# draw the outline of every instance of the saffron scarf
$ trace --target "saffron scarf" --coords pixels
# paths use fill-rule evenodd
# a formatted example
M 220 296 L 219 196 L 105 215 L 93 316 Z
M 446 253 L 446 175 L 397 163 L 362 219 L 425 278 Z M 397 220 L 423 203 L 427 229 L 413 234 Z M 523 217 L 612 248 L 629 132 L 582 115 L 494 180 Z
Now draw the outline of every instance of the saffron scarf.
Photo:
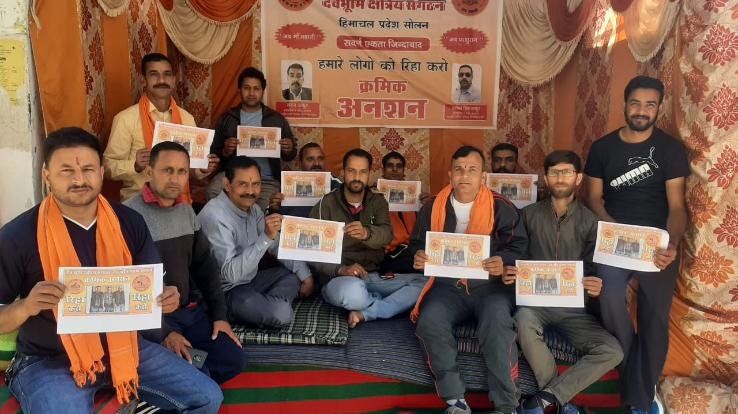
M 58 281 L 58 267 L 77 267 L 81 265 L 57 202 L 53 196 L 47 196 L 40 205 L 37 227 L 37 238 L 40 258 L 45 280 Z M 112 382 L 119 402 L 128 403 L 132 394 L 137 397 L 138 379 L 137 369 L 139 360 L 137 331 L 106 333 L 107 353 L 110 362 Z M 117 215 L 104 197 L 97 195 L 96 258 L 98 266 L 123 266 L 132 264 L 132 256 L 124 239 Z M 70 369 L 75 382 L 80 388 L 88 382 L 95 383 L 98 374 L 106 371 L 102 361 L 105 352 L 98 333 L 90 334 L 68 334 L 60 335 L 63 346 L 70 360 Z M 57 318 L 57 309 L 53 308 L 53 313 Z
M 155 127 L 155 123 L 150 115 L 150 111 L 151 103 L 146 94 L 143 93 L 138 103 L 144 141 L 146 148 L 150 150 L 153 145 L 153 136 Z M 172 97 L 170 102 L 171 116 L 171 123 L 178 124 L 182 124 L 182 115 L 180 109 L 175 100 Z M 182 194 L 183 200 L 189 204 L 192 204 L 192 198 L 188 181 Z
M 470 214 L 470 220 L 465 233 L 470 234 L 490 235 L 494 227 L 494 199 L 492 191 L 482 184 L 474 200 Z M 443 232 L 446 218 L 446 205 L 453 192 L 453 187 L 449 184 L 440 191 L 434 201 L 431 216 L 431 231 L 438 232 Z M 436 278 L 431 276 L 423 287 L 415 306 L 411 313 L 411 321 L 416 322 L 420 313 L 420 306 L 424 297 L 431 288 Z M 467 279 L 460 279 L 459 282 L 466 287 L 468 292 Z

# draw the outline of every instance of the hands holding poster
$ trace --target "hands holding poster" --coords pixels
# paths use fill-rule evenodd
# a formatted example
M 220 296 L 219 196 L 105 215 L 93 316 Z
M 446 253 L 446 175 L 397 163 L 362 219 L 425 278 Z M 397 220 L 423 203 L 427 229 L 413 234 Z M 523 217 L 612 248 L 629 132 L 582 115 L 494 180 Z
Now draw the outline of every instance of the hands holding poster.
M 307 171 L 283 171 L 281 173 L 281 193 L 285 196 L 281 203 L 282 206 L 314 206 L 320 199 L 324 195 L 331 191 L 331 172 Z
M 491 190 L 496 192 L 506 197 L 519 209 L 536 202 L 537 200 L 537 191 L 538 175 L 534 174 L 518 174 L 496 173 L 487 173 L 487 187 Z
M 265 0 L 261 7 L 262 66 L 270 85 L 280 85 L 266 89 L 266 99 L 294 125 L 303 126 L 367 127 L 392 125 L 397 127 L 428 128 L 494 128 L 497 117 L 498 92 L 503 4 L 501 0 L 486 1 L 406 0 Z
M 427 257 L 424 269 L 424 275 L 429 276 L 475 279 L 488 279 L 489 274 L 483 267 L 483 261 L 488 258 L 490 250 L 490 235 L 461 234 L 429 231 L 426 235 L 425 253 Z
M 141 330 L 161 328 L 161 308 L 155 299 L 163 292 L 163 264 L 158 264 L 146 265 L 111 267 L 59 267 L 59 282 L 66 286 L 66 290 L 57 307 L 57 334 L 65 334 Z
M 153 145 L 165 141 L 172 141 L 180 144 L 188 151 L 190 158 L 190 168 L 207 169 L 209 162 L 208 156 L 214 135 L 214 130 L 157 121 L 155 125 Z
M 598 221 L 597 237 L 593 261 L 599 263 L 621 268 L 639 271 L 656 272 L 661 270 L 654 264 L 654 255 L 657 249 L 666 249 L 669 241 L 669 234 L 664 230 L 657 228 Z
M 287 259 L 327 263 L 341 264 L 342 248 L 345 224 L 346 223 L 290 216 L 283 216 L 279 240 L 278 259 Z
M 280 149 L 281 129 L 273 127 L 258 127 L 242 126 L 240 124 L 237 128 L 237 136 L 238 142 L 237 155 L 244 155 L 252 157 L 280 158 Z
M 515 284 L 516 294 L 516 304 L 522 306 L 561 307 L 569 307 L 580 308 L 584 306 L 583 265 L 582 261 L 530 261 L 516 260 L 516 272 Z
M 421 205 L 419 197 L 421 193 L 421 181 L 404 181 L 396 180 L 378 179 L 377 184 L 377 191 L 383 194 L 389 205 L 389 211 L 418 211 Z

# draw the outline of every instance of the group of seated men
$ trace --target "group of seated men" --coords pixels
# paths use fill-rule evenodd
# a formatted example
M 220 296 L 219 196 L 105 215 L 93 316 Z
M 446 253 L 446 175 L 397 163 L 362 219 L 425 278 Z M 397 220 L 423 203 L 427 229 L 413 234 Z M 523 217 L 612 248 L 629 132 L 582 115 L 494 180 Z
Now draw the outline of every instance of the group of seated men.
M 131 408 L 139 398 L 167 410 L 192 413 L 216 413 L 224 397 L 218 386 L 244 369 L 244 353 L 230 323 L 261 327 L 282 326 L 292 321 L 294 298 L 320 294 L 327 303 L 347 309 L 349 326 L 410 312 L 441 398 L 447 403 L 446 413 L 471 413 L 458 365 L 454 326 L 473 319 L 488 372 L 489 396 L 497 413 L 542 413 L 549 407 L 568 414 L 577 412 L 569 400 L 608 371 L 621 363 L 623 402 L 629 412 L 647 412 L 654 404 L 654 388 L 666 355 L 666 319 L 675 282 L 676 248 L 687 220 L 683 210 L 684 148 L 653 126 L 663 95 L 663 85 L 655 79 L 639 77 L 630 82 L 625 94 L 626 126 L 593 145 L 586 168 L 591 211 L 575 197 L 584 175 L 579 155 L 562 149 L 548 154 L 542 167 L 548 196 L 520 211 L 509 200 L 485 187 L 485 154 L 474 146 L 462 146 L 452 155 L 449 182 L 437 195 L 422 194 L 420 212 L 390 212 L 385 197 L 370 187 L 373 156 L 363 149 L 352 149 L 343 156 L 340 181 L 313 208 L 281 206 L 279 160 L 235 155 L 237 125 L 282 127 L 282 161 L 297 158 L 302 171 L 324 171 L 326 158 L 320 146 L 310 142 L 298 150 L 285 118 L 260 102 L 267 81 L 258 69 L 246 68 L 237 79 L 243 103 L 225 114 L 218 124 L 208 170 L 190 171 L 188 150 L 173 141 L 151 145 L 155 120 L 194 124 L 192 117 L 171 99 L 175 76 L 165 55 L 147 55 L 141 66 L 147 89 L 140 102 L 117 115 L 104 153 L 98 138 L 79 128 L 64 128 L 50 133 L 43 145 L 43 179 L 51 195 L 0 229 L 0 311 L 0 333 L 18 329 L 17 354 L 8 371 L 8 386 L 25 413 L 92 412 L 95 392 L 112 385 L 120 402 Z M 67 288 L 57 280 L 59 266 L 117 266 L 164 263 L 164 291 L 157 299 L 164 313 L 160 330 L 57 335 L 55 311 Z M 639 334 L 635 334 L 625 303 L 625 286 L 633 273 L 591 263 L 598 219 L 639 224 L 654 224 L 670 231 L 670 247 L 657 251 L 654 261 L 661 273 L 638 273 L 643 296 L 639 292 Z M 516 307 L 514 291 L 517 259 L 585 261 L 583 288 L 591 299 L 599 299 L 601 322 L 584 308 Z M 426 231 L 491 235 L 490 255 L 481 263 L 490 280 L 424 277 Z M 341 264 L 276 260 L 281 225 L 284 214 L 345 222 Z M 634 195 L 624 188 L 606 188 L 619 157 L 646 144 L 651 162 L 661 164 L 660 174 Z M 561 375 L 542 335 L 547 326 L 555 326 L 584 356 Z M 518 344 L 533 370 L 541 392 L 522 400 L 517 386 Z M 492 151 L 493 171 L 516 172 L 517 148 L 504 145 Z M 382 158 L 382 177 L 404 180 L 405 158 L 393 151 Z M 210 180 L 208 200 L 197 215 L 192 208 L 189 179 Z M 123 205 L 111 203 L 100 194 L 105 170 L 122 184 Z M 192 365 L 192 348 L 208 352 L 200 370 Z M 628 207 L 629 196 L 647 211 L 641 214 Z M 655 223 L 642 218 L 649 215 L 659 220 Z

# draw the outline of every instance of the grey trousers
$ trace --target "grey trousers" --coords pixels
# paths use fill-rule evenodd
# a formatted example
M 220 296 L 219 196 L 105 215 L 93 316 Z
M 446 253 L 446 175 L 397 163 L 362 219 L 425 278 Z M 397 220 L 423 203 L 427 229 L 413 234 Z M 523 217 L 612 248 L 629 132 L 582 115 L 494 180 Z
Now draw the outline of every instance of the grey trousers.
M 280 182 L 272 179 L 263 179 L 261 186 L 261 192 L 256 202 L 261 208 L 264 212 L 269 205 L 269 200 L 272 195 L 280 191 Z M 213 198 L 217 197 L 219 193 L 223 190 L 223 185 L 222 181 L 225 174 L 224 172 L 220 172 L 213 177 L 206 190 L 206 200 L 208 201 Z
M 457 342 L 453 335 L 453 327 L 469 319 L 476 319 L 477 334 L 488 372 L 489 397 L 494 403 L 496 411 L 510 412 L 516 409 L 520 395 L 515 383 L 518 369 L 518 351 L 515 339 L 515 328 L 512 314 L 514 307 L 514 292 L 510 286 L 503 285 L 499 279 L 488 281 L 469 281 L 469 292 L 462 286 L 457 286 L 454 280 L 438 278 L 422 302 L 420 315 L 416 327 L 416 333 L 427 354 L 429 366 L 434 377 L 437 391 L 440 397 L 445 400 L 463 398 L 465 391 L 465 385 L 459 371 L 457 360 Z
M 588 314 L 584 309 L 564 308 L 519 307 L 515 317 L 518 331 L 519 343 L 526 358 L 533 371 L 540 389 L 551 393 L 563 404 L 567 403 L 577 394 L 596 381 L 604 374 L 617 366 L 623 360 L 623 352 L 617 339 L 605 330 L 592 315 Z M 553 355 L 544 341 L 543 329 L 551 325 L 560 333 L 576 348 L 583 353 L 583 357 L 562 374 L 557 376 L 557 368 Z
M 254 279 L 249 283 L 237 286 L 225 292 L 229 320 L 236 323 L 265 327 L 282 326 L 290 323 L 293 318 L 292 302 L 297 296 L 300 283 L 298 277 L 283 266 L 279 266 L 259 271 Z

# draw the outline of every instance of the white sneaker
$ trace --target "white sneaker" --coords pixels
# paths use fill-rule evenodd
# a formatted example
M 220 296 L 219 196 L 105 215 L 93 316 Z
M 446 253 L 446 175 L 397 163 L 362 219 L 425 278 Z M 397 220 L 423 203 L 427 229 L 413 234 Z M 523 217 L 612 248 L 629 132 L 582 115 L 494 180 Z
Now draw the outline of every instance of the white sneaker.
M 658 391 L 659 390 L 655 387 L 654 399 L 651 404 L 649 410 L 649 414 L 664 414 L 665 412 L 663 404 L 660 399 Z

